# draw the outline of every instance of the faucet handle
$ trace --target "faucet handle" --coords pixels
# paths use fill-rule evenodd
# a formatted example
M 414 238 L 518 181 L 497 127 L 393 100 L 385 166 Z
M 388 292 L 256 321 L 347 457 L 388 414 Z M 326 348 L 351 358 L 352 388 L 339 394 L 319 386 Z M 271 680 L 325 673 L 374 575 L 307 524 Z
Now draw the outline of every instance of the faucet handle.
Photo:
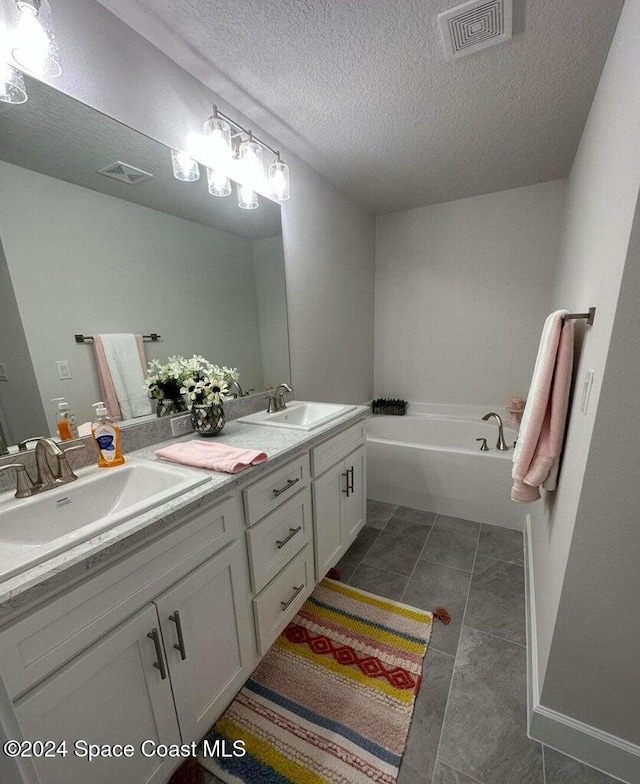
M 16 472 L 16 489 L 15 498 L 24 498 L 32 495 L 36 487 L 30 477 L 24 465 L 20 463 L 15 464 L 10 464 L 0 467 L 0 472 L 12 468 L 14 468 Z
M 31 443 L 35 443 L 41 440 L 42 436 L 38 436 L 36 437 L 31 437 L 24 440 L 19 443 L 18 446 L 20 452 L 28 452 L 28 445 Z
M 480 451 L 489 451 L 489 449 L 487 445 L 487 439 L 483 437 L 481 437 L 474 440 L 483 442 L 480 447 Z
M 78 478 L 69 464 L 66 457 L 66 453 L 85 449 L 85 444 L 83 443 L 62 450 L 62 455 L 58 456 L 59 470 L 58 475 L 56 478 L 59 483 L 65 483 L 73 481 Z

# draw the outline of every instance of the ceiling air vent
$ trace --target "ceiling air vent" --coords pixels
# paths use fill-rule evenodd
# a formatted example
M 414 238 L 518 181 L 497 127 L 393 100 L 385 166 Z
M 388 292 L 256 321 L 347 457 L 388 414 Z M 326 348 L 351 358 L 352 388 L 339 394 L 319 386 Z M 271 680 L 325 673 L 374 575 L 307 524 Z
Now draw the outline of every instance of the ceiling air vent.
M 101 169 L 96 173 L 112 178 L 130 185 L 134 185 L 147 180 L 151 179 L 153 175 L 140 169 L 119 161 L 114 163 Z
M 509 40 L 512 35 L 512 0 L 470 0 L 470 1 L 437 15 L 444 43 L 447 59 L 452 60 Z

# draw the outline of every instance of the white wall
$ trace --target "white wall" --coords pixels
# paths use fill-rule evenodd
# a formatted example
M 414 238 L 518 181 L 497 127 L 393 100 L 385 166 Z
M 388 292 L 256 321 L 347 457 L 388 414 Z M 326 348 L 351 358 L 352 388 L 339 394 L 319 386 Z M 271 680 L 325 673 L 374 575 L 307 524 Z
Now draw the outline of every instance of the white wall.
M 0 406 L 2 422 L 6 444 L 15 444 L 30 437 L 47 432 L 47 427 L 41 404 L 38 385 L 28 350 L 26 339 L 7 264 L 0 232 L 0 361 L 6 365 L 8 381 L 0 381 Z
M 611 734 L 640 744 L 637 685 L 640 632 L 637 622 L 638 485 L 637 452 L 640 433 L 634 407 L 638 393 L 637 358 L 638 315 L 637 289 L 619 295 L 624 273 L 629 282 L 638 266 L 637 248 L 627 257 L 640 180 L 640 0 L 626 0 L 569 179 L 566 228 L 555 286 L 555 305 L 580 310 L 596 305 L 595 326 L 585 329 L 575 375 L 577 389 L 589 368 L 596 372 L 587 416 L 579 412 L 579 394 L 573 397 L 558 490 L 532 506 L 531 543 L 536 616 L 537 668 L 541 689 L 538 701 L 545 706 Z
M 425 402 L 500 405 L 513 395 L 526 396 L 537 349 L 541 327 L 550 305 L 553 278 L 559 251 L 565 192 L 564 181 L 555 181 L 377 217 L 376 226 L 375 353 L 375 395 Z
M 292 378 L 297 397 L 358 402 L 371 398 L 373 377 L 374 220 L 291 152 L 282 147 L 282 156 L 291 168 L 292 199 L 283 206 L 283 232 L 288 297 Z M 57 38 L 64 61 L 64 74 L 51 85 L 173 148 L 184 148 L 189 132 L 200 132 L 213 102 L 260 135 L 259 108 L 248 96 L 235 95 L 231 106 L 223 95 L 212 92 L 217 86 L 204 63 L 187 63 L 189 52 L 179 49 L 166 31 L 147 24 L 144 33 L 168 50 L 175 49 L 174 57 L 191 69 L 189 74 L 94 0 L 57 0 L 55 10 Z M 217 63 L 219 69 L 231 77 L 221 81 L 228 96 L 231 92 L 234 63 Z M 248 122 L 241 112 L 250 106 L 255 120 Z M 127 12 L 136 13 L 127 3 L 111 3 Z
M 109 332 L 160 333 L 162 341 L 145 344 L 147 357 L 164 360 L 172 354 L 202 354 L 213 362 L 239 367 L 242 385 L 261 389 L 263 373 L 252 248 L 252 241 L 5 163 L 0 161 L 0 232 L 46 414 L 55 412 L 51 399 L 65 395 L 81 422 L 91 420 L 91 404 L 101 398 L 91 344 L 76 344 L 72 335 Z M 71 381 L 58 380 L 55 360 L 68 360 L 73 377 Z M 286 341 L 281 351 L 286 361 Z
M 290 382 L 285 274 L 284 269 L 284 258 L 282 238 L 278 237 L 257 240 L 252 243 L 261 350 L 264 372 L 263 389 L 275 388 L 280 382 Z

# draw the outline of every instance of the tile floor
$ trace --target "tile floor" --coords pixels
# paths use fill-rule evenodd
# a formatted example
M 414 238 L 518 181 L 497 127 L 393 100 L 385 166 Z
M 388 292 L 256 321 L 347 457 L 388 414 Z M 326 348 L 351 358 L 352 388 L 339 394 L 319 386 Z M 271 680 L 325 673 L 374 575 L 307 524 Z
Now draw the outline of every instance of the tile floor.
M 453 617 L 448 627 L 436 621 L 426 659 L 424 680 L 417 702 L 397 784 L 616 784 L 616 780 L 529 739 L 526 734 L 526 652 L 523 541 L 520 532 L 369 500 L 366 526 L 338 565 L 343 580 L 348 584 L 428 610 L 445 605 Z M 207 784 L 218 782 L 209 776 Z

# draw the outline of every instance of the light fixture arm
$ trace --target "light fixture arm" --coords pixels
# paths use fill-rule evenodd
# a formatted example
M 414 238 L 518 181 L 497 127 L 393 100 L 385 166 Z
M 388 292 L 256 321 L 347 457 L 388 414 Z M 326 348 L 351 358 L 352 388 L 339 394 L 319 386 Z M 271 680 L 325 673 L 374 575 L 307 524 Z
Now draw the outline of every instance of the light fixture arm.
M 250 140 L 259 143 L 264 148 L 268 150 L 280 160 L 280 152 L 276 150 L 268 144 L 258 137 L 254 135 L 252 131 L 245 128 L 218 109 L 217 105 L 213 104 L 213 116 L 222 118 L 241 133 L 249 136 Z M 234 139 L 237 135 L 239 134 L 234 134 Z

